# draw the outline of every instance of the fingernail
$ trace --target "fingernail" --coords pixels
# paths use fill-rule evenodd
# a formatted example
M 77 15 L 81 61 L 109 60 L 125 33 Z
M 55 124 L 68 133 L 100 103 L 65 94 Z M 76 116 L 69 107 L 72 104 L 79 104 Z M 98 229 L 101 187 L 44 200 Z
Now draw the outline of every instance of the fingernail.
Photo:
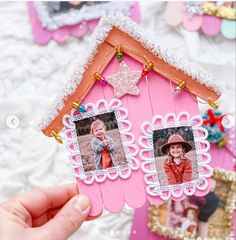
M 87 196 L 83 195 L 79 195 L 75 200 L 73 204 L 74 208 L 78 211 L 82 212 L 84 211 L 88 208 L 89 204 L 89 198 Z

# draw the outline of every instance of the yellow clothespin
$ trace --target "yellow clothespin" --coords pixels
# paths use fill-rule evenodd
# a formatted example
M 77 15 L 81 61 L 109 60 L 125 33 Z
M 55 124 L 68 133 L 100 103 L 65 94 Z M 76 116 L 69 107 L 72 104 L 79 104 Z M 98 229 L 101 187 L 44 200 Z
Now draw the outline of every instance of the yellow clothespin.
M 54 131 L 52 131 L 51 134 L 51 136 L 55 138 L 55 139 L 58 143 L 63 144 L 62 138 Z
M 186 87 L 186 85 L 185 81 L 183 81 L 174 89 L 173 93 L 175 94 L 179 94 L 182 90 L 182 89 Z

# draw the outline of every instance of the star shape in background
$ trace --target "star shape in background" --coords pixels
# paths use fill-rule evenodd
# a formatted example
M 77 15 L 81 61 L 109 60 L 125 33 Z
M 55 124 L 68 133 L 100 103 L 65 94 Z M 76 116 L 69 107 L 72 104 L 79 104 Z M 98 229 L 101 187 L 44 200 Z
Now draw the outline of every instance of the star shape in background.
M 123 61 L 122 61 L 119 66 L 119 68 L 118 72 L 113 75 L 107 77 L 106 79 L 109 84 L 112 85 L 112 86 L 114 90 L 114 96 L 118 98 L 120 98 L 126 94 L 137 95 L 141 94 L 140 93 L 140 91 L 136 85 L 140 79 L 141 75 L 142 75 L 142 71 L 132 71 L 128 68 L 127 64 Z

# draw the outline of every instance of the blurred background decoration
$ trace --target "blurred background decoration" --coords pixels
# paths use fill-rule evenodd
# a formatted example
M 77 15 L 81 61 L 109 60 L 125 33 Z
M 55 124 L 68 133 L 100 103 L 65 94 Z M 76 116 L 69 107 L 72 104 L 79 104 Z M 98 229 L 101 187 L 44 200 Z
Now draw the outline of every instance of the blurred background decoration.
M 235 123 L 234 116 L 228 114 L 224 114 L 218 110 L 216 110 L 208 109 L 207 112 L 203 113 L 203 126 L 208 132 L 208 136 L 207 140 L 213 145 L 214 145 L 218 148 L 223 148 L 231 154 L 232 158 L 235 159 L 236 157 L 236 134 L 234 125 Z
M 65 43 L 68 39 L 70 35 L 77 38 L 82 38 L 86 34 L 88 34 L 92 32 L 96 26 L 100 18 L 104 15 L 113 14 L 111 13 L 119 12 L 129 17 L 138 22 L 140 19 L 140 11 L 138 3 L 131 1 L 129 2 L 115 1 L 114 2 L 108 1 L 40 1 L 33 2 L 28 2 L 28 9 L 32 27 L 32 30 L 35 42 L 42 45 L 47 44 L 50 40 L 54 40 L 59 43 Z
M 206 36 L 210 37 L 214 37 L 220 34 L 227 39 L 232 40 L 236 38 L 236 5 L 235 1 L 194 1 L 176 2 L 172 1 L 167 3 L 165 14 L 165 18 L 167 23 L 172 26 L 176 26 L 181 25 L 189 31 L 202 31 Z

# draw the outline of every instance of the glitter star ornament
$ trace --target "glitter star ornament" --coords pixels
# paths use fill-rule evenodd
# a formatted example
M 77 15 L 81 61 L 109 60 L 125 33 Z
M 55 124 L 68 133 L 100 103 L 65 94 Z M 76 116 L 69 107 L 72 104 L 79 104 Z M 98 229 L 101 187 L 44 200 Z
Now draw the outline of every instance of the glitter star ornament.
M 119 69 L 117 73 L 106 78 L 108 83 L 113 86 L 114 92 L 114 96 L 118 98 L 120 98 L 126 94 L 137 95 L 138 95 L 140 94 L 140 90 L 138 89 L 137 84 L 140 79 L 142 72 L 143 71 L 132 71 L 128 68 L 127 64 L 123 61 L 119 64 Z

